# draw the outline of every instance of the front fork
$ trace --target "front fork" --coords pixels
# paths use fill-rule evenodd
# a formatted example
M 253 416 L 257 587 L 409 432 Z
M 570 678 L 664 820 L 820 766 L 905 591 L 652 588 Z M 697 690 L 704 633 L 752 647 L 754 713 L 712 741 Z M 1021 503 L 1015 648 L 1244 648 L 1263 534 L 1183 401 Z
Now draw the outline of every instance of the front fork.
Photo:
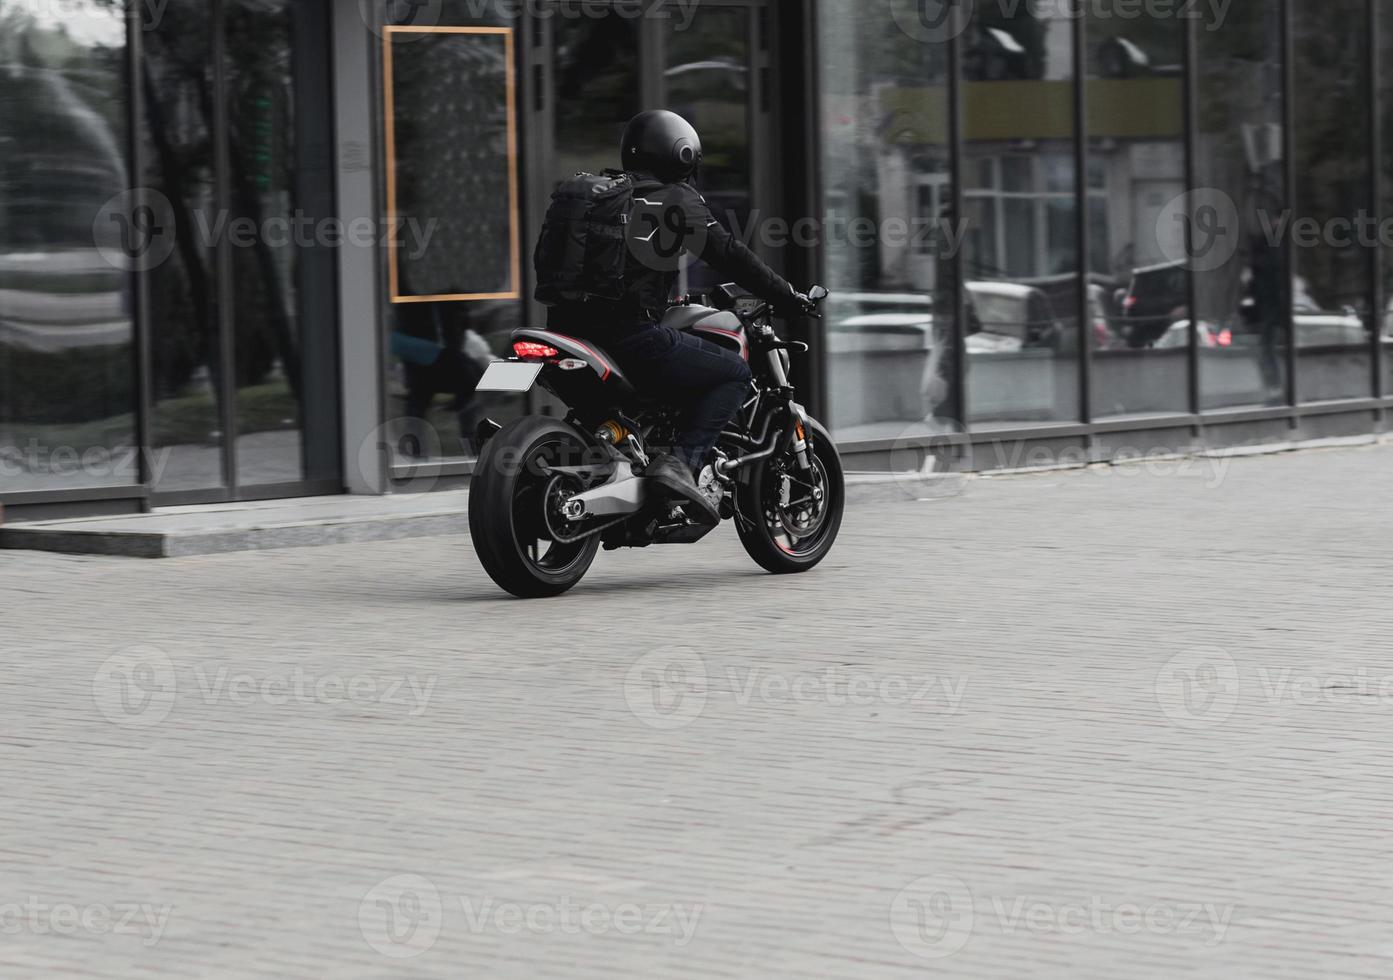
M 786 407 L 790 423 L 785 438 L 784 449 L 792 448 L 799 468 L 806 473 L 812 471 L 811 456 L 808 444 L 809 420 L 806 410 L 793 399 L 793 389 L 788 380 L 783 351 L 772 347 L 766 352 L 771 374 L 788 401 Z

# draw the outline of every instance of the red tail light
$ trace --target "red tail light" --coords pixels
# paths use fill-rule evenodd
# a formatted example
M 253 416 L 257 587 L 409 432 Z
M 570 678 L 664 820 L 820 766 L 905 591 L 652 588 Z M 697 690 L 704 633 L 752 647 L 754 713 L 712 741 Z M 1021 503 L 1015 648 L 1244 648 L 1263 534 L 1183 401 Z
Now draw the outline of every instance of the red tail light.
M 512 344 L 515 355 L 520 358 L 547 359 L 558 357 L 561 352 L 557 349 L 545 344 L 529 341 L 517 341 Z
M 1230 328 L 1225 328 L 1219 331 L 1217 338 L 1218 346 L 1225 347 L 1231 346 L 1233 337 Z
M 1123 305 L 1124 309 L 1131 310 L 1138 302 L 1136 295 L 1129 295 L 1124 298 L 1122 305 Z

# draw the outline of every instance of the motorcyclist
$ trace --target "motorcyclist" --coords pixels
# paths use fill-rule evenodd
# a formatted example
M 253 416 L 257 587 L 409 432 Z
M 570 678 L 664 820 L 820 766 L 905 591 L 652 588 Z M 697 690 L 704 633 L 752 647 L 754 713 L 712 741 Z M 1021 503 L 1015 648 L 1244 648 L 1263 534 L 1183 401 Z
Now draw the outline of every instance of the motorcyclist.
M 690 502 L 689 516 L 715 523 L 720 519 L 713 505 L 698 489 L 695 481 L 721 431 L 747 399 L 752 373 L 737 352 L 659 323 L 668 306 L 678 274 L 676 267 L 651 260 L 640 243 L 650 243 L 642 229 L 634 228 L 625 264 L 623 297 L 614 302 L 589 301 L 551 306 L 548 323 L 556 330 L 588 337 L 605 347 L 638 390 L 670 400 L 683 410 L 673 454 L 662 453 L 651 461 L 644 474 L 675 498 Z M 702 159 L 701 138 L 689 122 L 671 111 L 653 110 L 637 114 L 626 126 L 621 143 L 622 170 L 634 177 L 634 200 L 661 207 L 663 225 L 679 229 L 677 247 L 683 247 L 785 316 L 812 311 L 810 299 L 781 278 L 718 221 L 692 183 Z

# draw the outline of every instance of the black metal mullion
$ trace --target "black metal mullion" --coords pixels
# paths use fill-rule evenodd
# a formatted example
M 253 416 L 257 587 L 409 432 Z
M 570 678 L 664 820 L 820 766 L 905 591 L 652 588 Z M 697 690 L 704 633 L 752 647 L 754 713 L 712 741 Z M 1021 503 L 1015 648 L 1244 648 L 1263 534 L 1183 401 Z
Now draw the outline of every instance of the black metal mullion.
M 231 244 L 225 235 L 217 242 L 215 256 L 218 340 L 220 353 L 219 380 L 223 393 L 221 401 L 222 453 L 225 492 L 229 499 L 235 499 L 238 491 L 235 444 L 236 427 L 235 349 Z M 219 215 L 231 215 L 230 146 L 226 53 L 226 0 L 211 0 L 214 107 L 213 112 L 215 183 L 215 203 Z
M 823 139 L 819 61 L 819 45 L 822 29 L 817 0 L 797 0 L 771 8 L 772 26 L 777 35 L 771 56 L 778 71 L 771 73 L 781 84 L 775 105 L 799 110 L 781 113 L 783 119 L 771 126 L 770 137 L 781 142 L 784 176 L 778 205 L 791 215 L 809 214 L 825 217 L 822 153 Z M 826 346 L 828 328 L 826 319 L 803 319 L 797 326 L 812 348 L 804 360 L 799 385 L 806 379 L 806 393 L 811 410 L 831 427 L 830 364 Z M 812 247 L 794 246 L 786 257 L 786 270 L 793 281 L 827 283 L 827 261 L 825 236 L 819 235 Z
M 1379 34 L 1381 25 L 1377 2 L 1366 0 L 1366 8 L 1368 31 L 1368 88 L 1367 93 L 1369 144 L 1369 181 L 1371 213 L 1381 222 L 1386 218 L 1382 210 L 1381 185 L 1381 165 L 1383 146 L 1380 114 L 1381 56 Z M 1385 299 L 1382 274 L 1382 242 L 1377 240 L 1367 251 L 1371 273 L 1371 390 L 1374 398 L 1381 398 L 1383 394 L 1382 348 L 1381 337 L 1384 326 L 1384 307 Z
M 1193 207 L 1193 195 L 1199 184 L 1197 168 L 1198 123 L 1197 80 L 1196 73 L 1199 65 L 1197 24 L 1194 18 L 1182 18 L 1182 29 L 1184 33 L 1183 70 L 1183 112 L 1185 168 L 1185 190 L 1187 203 Z M 1199 417 L 1202 413 L 1201 363 L 1199 341 L 1199 318 L 1197 277 L 1193 268 L 1187 268 L 1186 283 L 1189 318 L 1189 336 L 1187 352 L 1188 376 L 1188 404 L 1190 413 Z M 1193 256 L 1193 222 L 1187 220 L 1183 225 L 1185 256 Z M 1202 424 L 1196 427 L 1196 436 L 1203 438 Z
M 1282 105 L 1284 201 L 1287 207 L 1293 208 L 1297 205 L 1295 173 L 1295 133 L 1293 114 L 1295 65 L 1294 60 L 1294 25 L 1293 0 L 1279 0 L 1281 36 L 1280 47 L 1282 54 Z M 1292 308 L 1293 302 L 1293 279 L 1296 274 L 1294 250 L 1291 236 L 1286 234 L 1283 238 L 1283 256 L 1284 266 L 1282 311 L 1286 345 L 1287 387 L 1288 407 L 1295 408 L 1299 403 L 1298 360 Z M 1298 417 L 1294 411 L 1291 417 L 1293 428 L 1298 424 Z
M 1074 75 L 1073 97 L 1074 107 L 1074 146 L 1076 170 L 1076 272 L 1077 308 L 1076 315 L 1078 374 L 1078 405 L 1079 421 L 1086 425 L 1092 422 L 1091 375 L 1091 331 L 1087 328 L 1088 298 L 1088 221 L 1089 217 L 1088 174 L 1088 131 L 1086 115 L 1086 17 L 1079 16 L 1072 18 L 1073 36 L 1072 62 Z M 1088 442 L 1091 450 L 1092 439 L 1090 435 Z
M 135 271 L 131 273 L 133 299 L 132 334 L 132 352 L 134 385 L 137 480 L 146 494 L 141 503 L 141 510 L 150 511 L 149 493 L 153 490 L 153 473 L 150 463 L 153 451 L 151 361 L 151 342 L 149 318 L 149 271 Z M 141 144 L 144 114 L 143 88 L 141 84 L 141 69 L 143 57 L 143 34 L 139 5 L 129 4 L 126 10 L 126 38 L 127 48 L 126 69 L 128 90 L 127 109 L 127 155 L 129 183 L 132 188 L 143 186 L 144 160 Z
M 953 406 L 959 427 L 964 434 L 969 433 L 967 384 L 966 319 L 963 242 L 966 237 L 963 204 L 963 125 L 962 32 L 956 32 L 948 41 L 948 80 L 950 215 L 953 231 L 953 240 L 957 245 L 947 264 L 953 281 L 952 336 Z

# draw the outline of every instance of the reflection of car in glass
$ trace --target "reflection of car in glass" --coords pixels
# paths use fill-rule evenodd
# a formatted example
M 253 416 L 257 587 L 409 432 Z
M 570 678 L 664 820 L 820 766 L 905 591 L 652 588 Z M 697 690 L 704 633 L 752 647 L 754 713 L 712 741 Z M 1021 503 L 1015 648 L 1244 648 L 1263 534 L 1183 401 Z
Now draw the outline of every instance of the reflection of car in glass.
M 738 91 L 744 91 L 747 85 L 748 68 L 732 58 L 715 58 L 706 60 L 690 62 L 674 66 L 665 70 L 664 75 L 670 79 L 681 78 L 685 84 L 707 84 L 719 87 L 723 85 Z
M 1168 262 L 1134 269 L 1129 285 L 1121 292 L 1120 313 L 1117 319 L 1117 332 L 1129 347 L 1138 348 L 1152 346 L 1166 333 L 1177 320 L 1184 317 L 1188 307 L 1188 286 L 1186 270 L 1181 262 Z
M 999 338 L 999 344 L 993 345 L 996 350 L 1018 350 L 1024 348 L 1059 348 L 1062 330 L 1049 299 L 1041 289 L 1020 283 L 996 281 L 975 281 L 966 283 L 970 325 L 992 338 Z M 986 338 L 978 338 L 979 345 Z
M 1044 75 L 1043 64 L 1039 54 L 1031 51 L 1008 31 L 1001 28 L 976 25 L 968 40 L 964 69 L 968 79 L 978 81 L 995 81 L 1013 79 L 1038 79 Z
M 1298 348 L 1321 347 L 1368 347 L 1369 336 L 1360 318 L 1351 310 L 1341 313 L 1325 313 L 1308 309 L 1293 311 L 1292 323 Z M 1253 347 L 1261 343 L 1261 335 L 1256 333 L 1242 333 L 1205 321 L 1198 321 L 1198 343 L 1203 348 Z M 1171 323 L 1167 330 L 1152 346 L 1159 349 L 1186 347 L 1189 342 L 1190 320 L 1184 319 Z

